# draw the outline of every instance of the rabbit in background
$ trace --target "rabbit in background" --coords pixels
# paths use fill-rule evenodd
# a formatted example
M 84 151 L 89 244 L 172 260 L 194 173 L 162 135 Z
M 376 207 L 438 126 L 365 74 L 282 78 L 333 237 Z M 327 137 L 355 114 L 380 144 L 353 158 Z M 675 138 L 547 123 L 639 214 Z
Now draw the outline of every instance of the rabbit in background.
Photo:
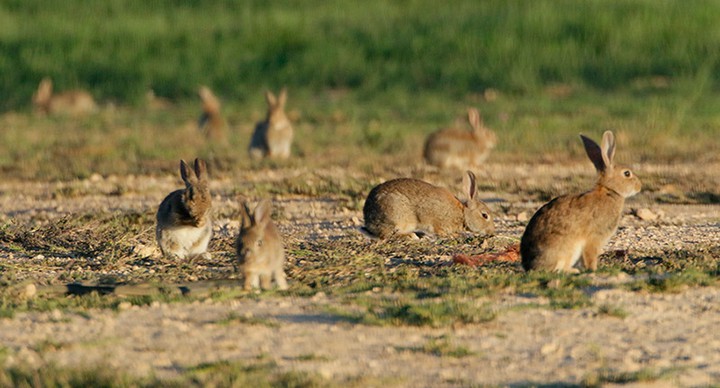
M 198 121 L 198 128 L 205 133 L 206 138 L 213 141 L 224 141 L 226 138 L 226 123 L 221 114 L 221 102 L 207 86 L 201 86 L 199 89 L 198 94 L 202 102 L 202 110 L 203 112 Z
M 447 128 L 434 132 L 427 138 L 424 148 L 424 157 L 427 163 L 442 168 L 453 168 L 462 169 L 480 166 L 487 158 L 491 150 L 495 147 L 497 140 L 495 133 L 483 125 L 479 111 L 474 108 L 468 108 L 468 121 L 470 125 L 470 130 L 455 128 Z
M 265 95 L 268 106 L 267 116 L 265 120 L 257 123 L 250 142 L 249 153 L 252 159 L 257 159 L 267 158 L 274 159 L 286 159 L 290 157 L 293 137 L 293 128 L 291 123 L 285 112 L 285 107 L 287 100 L 287 89 L 283 88 L 277 97 L 271 91 L 267 91 Z
M 40 82 L 37 91 L 33 94 L 32 102 L 36 112 L 43 114 L 56 115 L 79 116 L 97 112 L 98 108 L 96 103 L 92 96 L 87 91 L 81 90 L 71 90 L 60 93 L 53 94 L 53 84 L 51 78 L 47 77 Z

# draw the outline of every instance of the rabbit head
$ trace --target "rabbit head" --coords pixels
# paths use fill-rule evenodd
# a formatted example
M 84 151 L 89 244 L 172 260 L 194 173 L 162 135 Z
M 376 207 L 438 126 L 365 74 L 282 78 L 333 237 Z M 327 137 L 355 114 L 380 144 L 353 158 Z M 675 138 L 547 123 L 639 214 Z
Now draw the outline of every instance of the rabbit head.
M 267 200 L 263 200 L 252 210 L 248 202 L 243 203 L 242 215 L 241 238 L 243 242 L 241 256 L 246 258 L 246 261 L 250 261 L 259 256 L 264 252 L 263 247 L 264 241 L 266 237 L 267 226 L 271 220 L 271 203 Z
M 641 190 L 641 183 L 638 177 L 628 168 L 614 165 L 615 143 L 614 134 L 610 131 L 606 131 L 603 135 L 601 145 L 599 145 L 589 138 L 580 134 L 586 153 L 594 165 L 598 173 L 598 178 L 597 185 L 604 187 L 616 193 L 625 198 L 635 195 Z
M 205 161 L 199 159 L 195 159 L 194 164 L 194 169 L 191 169 L 185 161 L 181 159 L 180 168 L 181 176 L 186 185 L 186 189 L 182 195 L 182 201 L 187 211 L 193 220 L 202 220 L 211 207 L 211 198 L 207 176 L 207 169 Z
M 268 90 L 265 95 L 268 106 L 267 120 L 268 124 L 272 127 L 273 125 L 282 123 L 286 121 L 289 121 L 285 113 L 285 105 L 287 101 L 287 88 L 282 88 L 277 97 L 272 92 Z
M 53 89 L 53 85 L 52 80 L 48 77 L 44 77 L 41 81 L 36 92 L 33 97 L 33 104 L 40 106 L 46 105 L 50 101 L 52 94 Z
M 476 108 L 468 108 L 468 121 L 472 129 L 472 134 L 475 139 L 479 144 L 483 144 L 486 149 L 494 148 L 497 143 L 497 139 L 495 133 L 489 129 L 485 127 L 479 112 Z
M 474 173 L 468 170 L 463 178 L 463 190 L 465 198 L 462 201 L 464 206 L 463 210 L 463 214 L 465 226 L 468 230 L 474 233 L 483 233 L 491 235 L 495 233 L 495 228 L 490 209 L 482 202 L 476 199 L 476 179 Z

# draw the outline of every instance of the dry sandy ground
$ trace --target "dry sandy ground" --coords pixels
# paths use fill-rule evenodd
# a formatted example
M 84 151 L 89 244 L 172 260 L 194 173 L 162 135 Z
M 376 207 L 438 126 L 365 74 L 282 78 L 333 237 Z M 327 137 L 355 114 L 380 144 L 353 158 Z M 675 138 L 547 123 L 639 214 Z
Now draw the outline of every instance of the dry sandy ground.
M 8 349 L 6 364 L 112 365 L 139 374 L 174 375 L 184 367 L 220 360 L 273 360 L 284 370 L 310 370 L 332 379 L 360 376 L 378 377 L 370 383 L 385 386 L 464 386 L 476 384 L 511 385 L 577 383 L 600 370 L 631 372 L 646 370 L 667 373 L 667 377 L 652 384 L 694 386 L 720 383 L 720 288 L 691 288 L 674 294 L 654 294 L 619 290 L 605 285 L 628 280 L 629 276 L 622 274 L 609 278 L 592 276 L 591 298 L 595 307 L 571 310 L 545 309 L 546 299 L 511 292 L 476 301 L 480 305 L 490 303 L 499 315 L 488 323 L 443 328 L 379 327 L 351 323 L 326 312 L 342 302 L 321 294 L 309 298 L 280 297 L 169 304 L 156 303 L 146 307 L 125 306 L 119 311 L 20 313 L 0 320 L 0 345 Z M 659 204 L 657 197 L 671 195 L 682 199 L 690 191 L 675 186 L 679 176 L 697 180 L 703 191 L 718 194 L 720 186 L 716 165 L 697 177 L 692 166 L 645 166 L 646 171 L 663 171 L 650 191 L 629 202 L 619 231 L 607 249 L 633 249 L 649 255 L 669 249 L 693 249 L 698 246 L 720 246 L 720 206 L 685 200 L 680 204 Z M 94 178 L 85 182 L 59 183 L 10 182 L 0 185 L 0 217 L 21 222 L 50 222 L 61 215 L 83 211 L 125 209 L 152 212 L 164 194 L 179 186 L 177 177 Z M 287 195 L 275 197 L 280 228 L 288 240 L 359 238 L 356 229 L 362 219 L 361 211 L 334 197 L 311 198 Z M 483 194 L 497 214 L 498 234 L 519 239 L 526 216 L 542 203 L 538 201 L 523 201 L 521 193 L 486 190 Z M 529 165 L 501 168 L 505 180 L 518 185 L 551 187 L 560 192 L 575 184 L 566 178 L 587 169 L 587 165 L 560 169 Z M 237 208 L 237 192 L 260 182 L 283 180 L 303 172 L 267 172 L 213 182 L 217 208 Z M 440 357 L 417 350 L 435 338 L 468 348 L 471 354 L 463 357 Z M 227 237 L 237 233 L 237 220 L 219 217 L 215 233 Z M 19 265 L 31 259 L 0 250 L 4 264 Z M 599 305 L 617 306 L 628 313 L 624 318 L 598 312 Z M 646 208 L 659 217 L 653 220 L 637 218 L 630 209 Z M 79 190 L 80 194 L 64 197 L 51 195 L 67 185 Z M 27 278 L 52 283 L 53 273 L 27 274 Z M 430 171 L 426 175 L 441 183 L 457 185 L 458 178 L 444 181 Z M 107 195 L 121 185 L 133 188 L 120 195 Z M 593 179 L 589 177 L 578 185 L 586 185 Z M 330 168 L 324 175 L 339 174 Z M 150 240 L 145 248 L 152 250 Z

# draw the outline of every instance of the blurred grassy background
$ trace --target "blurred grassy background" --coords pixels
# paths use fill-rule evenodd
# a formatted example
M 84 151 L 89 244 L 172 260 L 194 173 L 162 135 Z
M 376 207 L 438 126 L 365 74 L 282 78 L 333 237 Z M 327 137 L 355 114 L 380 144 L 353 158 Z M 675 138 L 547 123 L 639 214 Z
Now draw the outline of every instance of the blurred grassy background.
M 0 5 L 0 111 L 30 112 L 30 99 L 41 77 L 52 76 L 57 89 L 86 88 L 101 102 L 138 109 L 148 89 L 177 103 L 174 113 L 102 116 L 79 122 L 42 119 L 3 119 L 5 146 L 0 146 L 0 165 L 7 171 L 29 163 L 29 175 L 48 176 L 48 172 L 33 174 L 33 165 L 55 159 L 35 154 L 40 150 L 81 156 L 93 138 L 111 149 L 100 153 L 95 164 L 76 160 L 88 171 L 107 161 L 101 172 L 137 171 L 139 166 L 118 166 L 115 160 L 175 159 L 178 153 L 192 154 L 196 145 L 163 140 L 158 137 L 185 125 L 197 115 L 197 85 L 208 84 L 225 102 L 225 111 L 235 132 L 229 145 L 234 152 L 214 151 L 232 163 L 244 159 L 244 146 L 253 122 L 263 114 L 262 90 L 287 85 L 290 90 L 289 108 L 297 111 L 297 127 L 307 131 L 298 141 L 299 154 L 309 155 L 336 146 L 364 147 L 379 154 L 405 150 L 419 157 L 418 147 L 427 133 L 460 117 L 468 105 L 478 106 L 490 127 L 497 130 L 500 140 L 495 160 L 531 160 L 559 152 L 582 157 L 576 134 L 581 131 L 598 137 L 602 130 L 613 128 L 622 133 L 621 147 L 635 151 L 623 159 L 632 161 L 713 158 L 718 154 L 720 53 L 720 1 L 591 0 L 585 1 L 456 0 L 440 3 L 428 0 L 346 2 L 341 0 L 263 1 L 198 0 L 192 1 L 65 0 L 57 3 L 38 0 L 5 0 Z M 55 138 L 47 128 L 60 128 L 63 138 Z M 338 150 L 338 160 L 354 158 Z M 497 91 L 498 99 L 488 98 L 487 90 Z

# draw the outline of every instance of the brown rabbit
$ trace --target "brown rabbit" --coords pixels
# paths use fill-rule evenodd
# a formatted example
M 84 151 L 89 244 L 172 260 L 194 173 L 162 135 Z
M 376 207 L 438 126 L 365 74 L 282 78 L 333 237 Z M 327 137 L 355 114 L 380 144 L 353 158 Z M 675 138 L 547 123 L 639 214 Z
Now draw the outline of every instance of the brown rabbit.
M 581 256 L 585 270 L 596 271 L 598 256 L 617 228 L 621 217 L 625 199 L 639 192 L 641 188 L 641 181 L 627 168 L 614 165 L 615 140 L 612 132 L 606 131 L 603 136 L 601 146 L 585 136 L 581 135 L 585 150 L 598 172 L 598 178 L 594 188 L 586 193 L 558 197 L 541 207 L 530 220 L 523 234 L 520 247 L 523 267 L 526 270 L 543 270 L 563 272 L 577 272 L 574 266 Z
M 156 217 L 157 221 L 156 236 L 163 255 L 180 259 L 191 258 L 198 256 L 210 258 L 207 248 L 213 232 L 211 209 L 212 205 L 206 164 L 203 160 L 195 159 L 194 170 L 190 168 L 185 161 L 181 159 L 180 168 L 181 176 L 187 188 L 173 191 L 163 200 L 158 209 Z
M 199 89 L 198 94 L 202 101 L 202 108 L 203 112 L 198 122 L 198 126 L 201 131 L 205 133 L 207 139 L 217 141 L 224 141 L 226 138 L 226 123 L 221 114 L 221 105 L 220 101 L 207 86 L 201 86 Z
M 247 202 L 243 204 L 241 230 L 236 241 L 236 249 L 240 266 L 244 269 L 244 288 L 248 290 L 255 288 L 269 289 L 273 278 L 280 290 L 288 289 L 283 267 L 285 260 L 282 238 L 271 218 L 271 201 L 263 200 L 252 210 Z
M 53 94 L 53 87 L 52 80 L 47 77 L 41 81 L 37 90 L 33 97 L 32 101 L 36 111 L 43 114 L 77 116 L 93 113 L 97 111 L 97 105 L 92 97 L 88 92 L 81 90 L 72 90 L 57 94 Z
M 382 183 L 371 190 L 363 208 L 365 223 L 365 231 L 372 235 L 383 239 L 398 236 L 404 236 L 415 238 L 425 234 L 434 234 L 442 236 L 452 235 L 465 230 L 475 233 L 493 234 L 495 229 L 489 207 L 475 197 L 476 193 L 475 175 L 468 170 L 463 180 L 465 198 L 459 199 L 448 190 L 417 179 L 404 178 L 396 179 Z
M 257 123 L 250 142 L 249 151 L 250 156 L 254 159 L 266 158 L 277 159 L 286 159 L 290 156 L 293 137 L 293 130 L 292 125 L 285 112 L 285 107 L 287 99 L 287 89 L 283 88 L 277 97 L 270 91 L 266 91 L 266 99 L 268 106 L 267 116 L 265 120 Z
M 468 121 L 472 130 L 466 130 L 455 128 L 448 128 L 437 131 L 431 134 L 426 141 L 424 149 L 424 157 L 427 163 L 443 168 L 456 168 L 460 169 L 480 166 L 488 156 L 491 149 L 495 147 L 497 139 L 495 133 L 484 126 L 478 110 L 474 108 L 468 108 Z

